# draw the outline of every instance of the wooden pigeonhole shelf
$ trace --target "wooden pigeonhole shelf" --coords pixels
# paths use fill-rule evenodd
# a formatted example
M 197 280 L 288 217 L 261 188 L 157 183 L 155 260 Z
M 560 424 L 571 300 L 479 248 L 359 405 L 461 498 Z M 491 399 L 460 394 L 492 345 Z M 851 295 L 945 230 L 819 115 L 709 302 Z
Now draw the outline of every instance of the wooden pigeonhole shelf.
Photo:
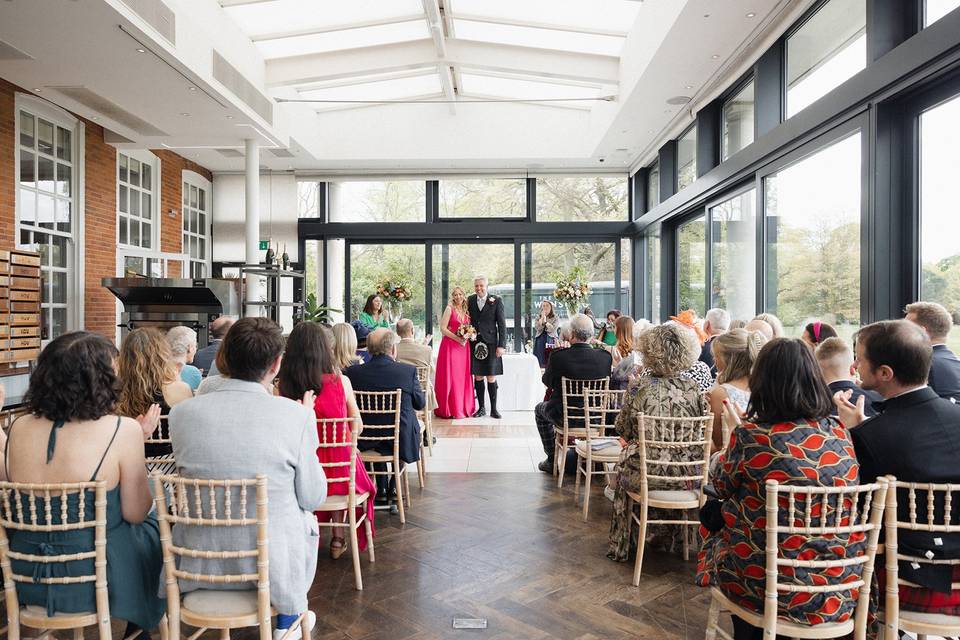
M 15 250 L 11 251 L 0 251 L 0 363 L 11 363 L 35 360 L 39 354 L 41 343 L 41 316 L 40 311 L 41 289 L 40 255 L 35 252 Z

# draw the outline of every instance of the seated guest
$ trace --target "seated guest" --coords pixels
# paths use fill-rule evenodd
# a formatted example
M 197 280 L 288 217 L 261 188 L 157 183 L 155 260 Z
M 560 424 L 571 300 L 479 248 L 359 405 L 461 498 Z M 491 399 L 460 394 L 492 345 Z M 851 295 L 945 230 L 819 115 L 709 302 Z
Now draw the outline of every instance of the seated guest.
M 590 343 L 593 338 L 593 323 L 585 314 L 576 314 L 569 322 L 569 339 L 570 347 L 552 352 L 541 382 L 548 388 L 549 399 L 537 404 L 535 408 L 535 419 L 546 457 L 537 467 L 545 473 L 552 473 L 555 450 L 555 428 L 562 427 L 563 413 L 563 378 L 574 379 L 593 379 L 608 378 L 611 373 L 612 359 L 610 353 L 603 349 L 590 347 Z
M 707 339 L 702 348 L 699 360 L 705 363 L 710 369 L 713 376 L 717 376 L 717 368 L 714 362 L 714 356 L 712 352 L 712 344 L 715 337 L 729 330 L 730 326 L 730 315 L 725 309 L 719 308 L 711 308 L 705 315 L 703 330 L 707 337 Z
M 762 333 L 768 340 L 772 340 L 774 336 L 774 329 L 769 323 L 762 319 L 758 318 L 754 318 L 745 324 L 744 327 L 748 332 L 754 332 L 754 331 Z
M 960 483 L 960 406 L 937 395 L 926 383 L 933 352 L 927 335 L 915 324 L 901 320 L 880 322 L 862 328 L 857 334 L 855 346 L 858 370 L 863 388 L 879 393 L 884 399 L 876 416 L 868 419 L 864 410 L 864 397 L 851 404 L 848 391 L 835 396 L 842 421 L 849 427 L 864 482 L 871 482 L 878 477 L 891 474 L 903 481 L 923 483 Z M 960 581 L 960 566 L 913 564 L 900 562 L 900 577 L 924 588 L 899 586 L 900 609 L 936 614 L 960 615 L 960 590 L 950 590 L 950 583 Z M 902 530 L 898 532 L 898 544 L 904 553 L 921 556 L 933 549 L 938 560 L 960 557 L 960 538 L 957 534 Z M 908 520 L 908 502 L 905 495 L 898 499 L 899 514 L 903 520 Z M 935 521 L 943 522 L 942 504 L 936 504 Z M 925 492 L 919 492 L 918 501 L 926 498 Z
M 389 328 L 389 321 L 386 310 L 383 307 L 382 300 L 379 295 L 375 294 L 368 296 L 363 309 L 358 317 L 359 321 L 365 326 L 371 330 L 380 327 L 385 328 Z
M 398 389 L 402 391 L 400 420 L 399 457 L 404 463 L 413 464 L 419 460 L 420 438 L 420 426 L 415 412 L 425 408 L 425 398 L 416 374 L 416 369 L 411 365 L 396 362 L 396 335 L 388 329 L 377 328 L 367 338 L 368 349 L 371 355 L 370 361 L 361 365 L 356 364 L 346 369 L 344 373 L 357 391 L 393 391 Z M 365 427 L 375 436 L 388 435 L 384 429 L 370 429 L 371 426 L 393 424 L 393 416 L 384 414 L 373 414 L 364 416 Z M 362 450 L 374 450 L 383 455 L 393 455 L 393 444 L 388 441 L 361 441 L 358 447 Z M 378 492 L 384 501 L 391 498 L 390 483 L 385 475 L 377 475 Z
M 724 402 L 732 404 L 738 414 L 743 414 L 748 408 L 750 397 L 749 379 L 752 369 L 761 349 L 768 340 L 759 332 L 748 332 L 743 329 L 735 329 L 714 338 L 714 354 L 719 372 L 716 385 L 709 390 L 707 396 L 714 419 L 712 436 L 715 449 L 720 450 L 729 443 L 723 440 L 722 419 Z
M 755 319 L 764 321 L 770 326 L 773 332 L 773 338 L 786 337 L 783 325 L 780 319 L 774 314 L 765 312 L 756 316 Z
M 942 305 L 930 302 L 917 302 L 907 306 L 905 319 L 922 327 L 929 337 L 933 350 L 931 366 L 928 381 L 929 386 L 941 397 L 960 401 L 960 360 L 945 344 L 953 324 L 952 316 Z
M 332 328 L 334 342 L 333 346 L 335 367 L 340 371 L 344 371 L 349 367 L 355 364 L 359 364 L 363 362 L 361 358 L 357 355 L 357 335 L 354 329 L 350 324 L 344 323 L 335 323 Z
M 751 399 L 745 421 L 734 429 L 729 448 L 711 475 L 712 485 L 723 501 L 720 528 L 712 533 L 701 527 L 704 540 L 698 559 L 697 584 L 718 588 L 738 606 L 763 614 L 766 580 L 764 576 L 766 532 L 762 523 L 765 516 L 765 482 L 772 478 L 785 485 L 813 487 L 847 487 L 859 485 L 859 469 L 847 430 L 832 416 L 831 397 L 809 348 L 801 340 L 775 339 L 763 347 L 750 376 Z M 859 579 L 863 566 L 845 566 L 840 562 L 866 551 L 862 533 L 812 536 L 795 545 L 781 547 L 781 553 L 789 559 L 819 560 L 824 567 L 803 569 L 812 584 L 832 584 Z M 804 599 L 782 591 L 779 596 L 779 619 L 808 625 L 812 615 L 828 624 L 850 619 L 856 605 L 856 599 L 838 599 L 829 592 L 804 593 Z M 762 632 L 734 615 L 735 638 L 762 638 Z M 789 526 L 786 510 L 780 509 L 780 525 Z M 736 413 L 727 405 L 728 416 L 737 421 Z
M 336 369 L 333 359 L 332 336 L 326 327 L 312 322 L 301 322 L 296 325 L 287 340 L 284 356 L 278 375 L 280 395 L 296 401 L 302 398 L 309 390 L 315 394 L 314 409 L 317 418 L 361 418 L 349 379 Z M 355 494 L 369 493 L 370 497 L 366 503 L 366 513 L 372 528 L 374 521 L 373 501 L 376 489 L 358 456 L 355 474 Z M 349 466 L 324 467 L 328 485 L 328 495 L 348 495 L 349 489 L 348 482 L 330 482 L 336 478 L 348 478 Z M 321 463 L 350 463 L 350 446 L 344 447 L 320 447 L 315 451 Z M 335 560 L 347 549 L 342 528 L 331 528 L 330 556 Z M 344 439 L 343 427 L 326 424 L 324 433 L 318 432 L 319 441 L 329 443 Z M 315 514 L 319 522 L 347 522 L 346 511 L 319 511 Z M 367 540 L 362 524 L 357 526 L 359 550 L 366 550 Z M 361 519 L 364 510 L 358 507 L 357 520 Z M 358 432 L 362 431 L 362 424 L 357 424 Z
M 94 333 L 74 332 L 56 338 L 40 353 L 23 402 L 29 412 L 12 424 L 3 463 L 7 481 L 30 483 L 64 483 L 104 481 L 107 487 L 106 555 L 110 615 L 128 621 L 127 638 L 139 627 L 145 631 L 156 628 L 166 610 L 164 601 L 157 596 L 162 562 L 158 525 L 152 511 L 153 501 L 148 484 L 144 454 L 144 438 L 152 432 L 157 418 L 156 412 L 141 425 L 135 419 L 117 416 L 114 410 L 117 400 L 116 349 L 111 341 Z M 16 588 L 21 605 L 33 605 L 45 609 L 48 615 L 96 610 L 94 584 L 42 584 L 38 582 L 17 582 Z M 43 533 L 7 529 L 11 551 L 34 555 L 72 554 L 93 542 L 93 529 Z M 43 575 L 45 565 L 13 559 L 11 568 L 20 575 Z M 94 491 L 87 489 L 85 520 L 94 520 Z M 58 523 L 62 498 L 56 496 L 47 504 Z M 91 559 L 69 565 L 92 574 L 95 562 Z M 71 511 L 77 509 L 77 497 L 67 498 Z
M 703 394 L 714 385 L 714 377 L 706 363 L 696 359 L 680 376 L 696 381 Z M 670 317 L 671 321 L 682 327 L 686 328 L 697 340 L 702 354 L 702 347 L 706 340 L 706 335 L 698 324 L 695 310 L 687 310 Z
M 355 333 L 356 343 L 356 347 L 355 354 L 361 362 L 368 362 L 371 357 L 367 349 L 367 339 L 372 329 L 359 320 L 353 320 L 350 324 Z
M 629 355 L 633 352 L 633 328 L 635 323 L 632 317 L 626 315 L 622 315 L 614 322 L 616 342 L 609 350 L 612 356 L 614 364 L 618 363 L 625 357 Z
M 560 320 L 556 313 L 553 303 L 549 300 L 542 300 L 540 304 L 539 313 L 534 322 L 534 330 L 535 336 L 534 340 L 533 353 L 537 358 L 541 368 L 545 368 L 546 364 L 546 349 L 548 345 L 556 344 Z
M 275 638 L 289 630 L 291 638 L 300 638 L 300 628 L 289 629 L 299 615 L 306 611 L 311 625 L 316 616 L 307 610 L 307 595 L 316 573 L 319 530 L 313 511 L 325 501 L 328 486 L 317 456 L 318 438 L 311 391 L 307 391 L 300 402 L 272 395 L 273 381 L 280 368 L 284 345 L 281 327 L 268 318 L 248 317 L 237 321 L 224 338 L 218 355 L 226 369 L 214 386 L 205 385 L 200 394 L 175 406 L 169 418 L 173 452 L 182 477 L 217 480 L 251 478 L 263 473 L 268 479 L 268 515 L 270 602 L 278 612 Z M 236 529 L 200 528 L 179 524 L 173 528 L 173 544 L 200 549 L 226 549 L 255 544 L 255 528 L 249 527 L 247 540 Z M 254 559 L 220 560 L 180 557 L 179 569 L 190 572 L 256 573 Z M 209 588 L 209 584 L 180 580 L 181 591 Z M 234 513 L 239 513 L 239 496 L 235 496 Z M 252 588 L 250 584 L 230 585 L 231 588 Z
M 209 328 L 210 334 L 210 341 L 207 346 L 197 351 L 193 359 L 193 364 L 201 371 L 204 376 L 213 375 L 217 375 L 215 359 L 223 338 L 234 323 L 234 319 L 228 316 L 220 316 L 211 323 Z
M 411 364 L 417 367 L 426 367 L 429 371 L 433 371 L 432 360 L 432 350 L 429 345 L 418 342 L 414 339 L 414 325 L 411 319 L 402 318 L 397 321 L 396 332 L 400 339 L 396 346 L 397 356 L 397 361 L 402 363 Z
M 616 309 L 612 309 L 606 313 L 606 322 L 600 325 L 600 330 L 596 339 L 601 343 L 609 347 L 616 345 L 615 322 L 622 315 L 620 311 Z
M 805 325 L 803 332 L 800 337 L 810 348 L 814 350 L 824 341 L 831 338 L 837 337 L 837 332 L 831 325 L 818 321 L 814 321 Z
M 197 335 L 195 331 L 185 326 L 178 326 L 170 329 L 167 333 L 167 339 L 173 358 L 179 369 L 180 379 L 188 384 L 192 391 L 196 390 L 202 380 L 202 374 L 200 370 L 191 364 L 197 351 Z
M 740 319 L 731 320 L 728 330 L 731 329 L 742 328 L 746 328 L 747 324 L 747 321 Z
M 850 391 L 849 401 L 855 406 L 861 396 L 866 396 L 864 406 L 864 413 L 869 417 L 877 414 L 872 404 L 883 400 L 875 391 L 866 391 L 856 384 L 855 377 L 856 368 L 852 351 L 846 343 L 840 337 L 832 337 L 822 341 L 815 351 L 815 357 L 832 396 L 841 391 Z M 839 416 L 835 407 L 832 415 Z
M 630 381 L 636 374 L 636 370 L 640 362 L 640 358 L 637 351 L 638 327 L 645 326 L 636 322 L 629 316 L 621 316 L 617 321 L 616 325 L 617 343 L 612 350 L 613 363 L 610 386 L 611 389 L 620 390 L 626 389 Z
M 708 408 L 700 387 L 696 382 L 681 375 L 683 371 L 688 370 L 699 357 L 701 345 L 694 334 L 678 323 L 668 323 L 648 330 L 640 338 L 639 349 L 646 369 L 627 391 L 623 406 L 616 418 L 615 430 L 625 443 L 617 468 L 617 480 L 614 489 L 614 512 L 610 530 L 608 557 L 619 562 L 627 561 L 630 548 L 630 514 L 627 507 L 627 491 L 640 492 L 641 469 L 638 418 L 640 414 L 659 416 L 687 417 L 704 415 Z M 650 525 L 648 529 L 648 538 L 657 537 L 663 546 L 672 549 L 675 542 L 682 540 L 679 529 L 665 525 Z M 660 452 L 659 459 L 665 459 L 672 454 L 667 450 Z M 656 509 L 650 509 L 651 518 L 657 519 Z

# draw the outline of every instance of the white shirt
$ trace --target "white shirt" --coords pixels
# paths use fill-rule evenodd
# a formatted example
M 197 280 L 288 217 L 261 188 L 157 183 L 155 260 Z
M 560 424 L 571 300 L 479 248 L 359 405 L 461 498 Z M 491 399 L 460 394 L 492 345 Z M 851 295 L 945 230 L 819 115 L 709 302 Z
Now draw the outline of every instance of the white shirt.
M 478 310 L 481 311 L 483 310 L 486 301 L 485 297 L 482 298 L 478 295 L 477 300 Z

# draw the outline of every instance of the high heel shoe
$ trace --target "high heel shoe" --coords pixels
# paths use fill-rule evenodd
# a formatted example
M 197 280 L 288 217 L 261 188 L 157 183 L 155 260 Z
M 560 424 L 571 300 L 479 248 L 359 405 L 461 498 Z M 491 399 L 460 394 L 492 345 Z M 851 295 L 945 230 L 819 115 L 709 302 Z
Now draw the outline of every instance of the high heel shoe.
M 330 557 L 335 560 L 342 556 L 346 550 L 347 546 L 346 542 L 344 538 L 332 537 L 330 545 Z

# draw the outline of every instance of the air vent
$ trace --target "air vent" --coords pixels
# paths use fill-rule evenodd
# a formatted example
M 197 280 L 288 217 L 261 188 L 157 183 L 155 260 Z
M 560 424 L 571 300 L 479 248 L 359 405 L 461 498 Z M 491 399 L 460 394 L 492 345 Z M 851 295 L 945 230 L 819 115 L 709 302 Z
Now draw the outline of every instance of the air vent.
M 237 158 L 244 157 L 244 153 L 236 149 L 230 148 L 222 148 L 215 150 L 220 154 L 225 157 L 230 158 Z
M 0 40 L 0 60 L 32 60 L 34 58 L 25 52 L 4 41 Z
M 217 51 L 213 51 L 213 77 L 262 118 L 269 124 L 273 126 L 273 102 L 262 93 Z
M 102 96 L 84 87 L 75 87 L 66 86 L 62 87 L 48 87 L 57 92 L 115 122 L 120 124 L 144 136 L 156 137 L 167 136 L 165 132 L 124 109 Z
M 159 33 L 165 39 L 171 44 L 176 45 L 176 32 L 175 13 L 161 0 L 122 0 L 126 5 Z
M 271 148 L 267 150 L 274 156 L 278 158 L 292 158 L 297 157 L 287 149 L 283 148 Z

